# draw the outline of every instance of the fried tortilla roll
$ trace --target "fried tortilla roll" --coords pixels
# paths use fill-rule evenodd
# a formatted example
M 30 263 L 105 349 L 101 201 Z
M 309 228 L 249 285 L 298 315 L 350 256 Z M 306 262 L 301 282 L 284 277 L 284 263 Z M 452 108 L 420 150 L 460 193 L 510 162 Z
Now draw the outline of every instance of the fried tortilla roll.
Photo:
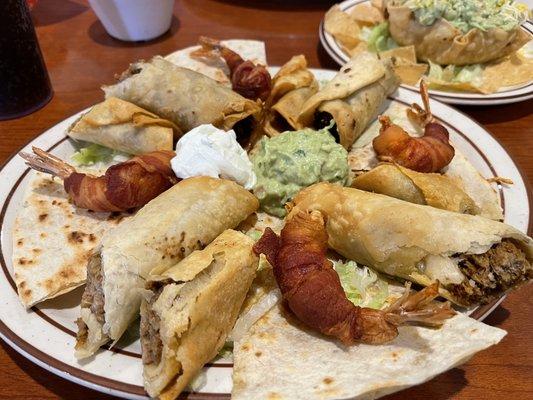
M 141 308 L 141 340 L 144 369 L 144 386 L 150 396 L 165 399 L 174 399 L 200 371 L 203 365 L 215 357 L 224 344 L 237 318 L 241 307 L 256 273 L 258 259 L 252 252 L 253 240 L 240 232 L 227 229 L 203 250 L 195 252 L 154 280 L 147 283 L 147 292 Z
M 111 96 L 103 102 L 96 105 L 88 112 L 82 115 L 68 130 L 67 135 L 74 139 L 95 143 L 117 150 L 132 154 L 139 154 L 162 150 L 173 150 L 173 143 L 174 131 L 176 136 L 180 136 L 181 132 L 175 124 L 137 106 L 126 101 Z
M 349 150 L 354 142 L 361 134 L 372 120 L 376 117 L 388 95 L 392 93 L 399 86 L 399 81 L 393 71 L 390 61 L 381 62 L 374 54 L 363 52 L 356 55 L 345 65 L 341 69 L 338 74 L 314 95 L 305 102 L 298 117 L 299 128 L 309 127 L 322 128 L 330 124 L 331 119 L 335 119 L 337 138 L 339 143 Z
M 199 177 L 183 180 L 145 205 L 138 213 L 115 229 L 106 233 L 87 264 L 87 285 L 82 297 L 81 316 L 78 320 L 78 334 L 76 348 L 76 357 L 81 358 L 90 356 L 102 345 L 110 340 L 116 342 L 128 326 L 138 315 L 142 296 L 140 291 L 154 268 L 158 266 L 158 273 L 162 272 L 194 251 L 207 245 L 225 230 L 236 226 L 258 208 L 258 201 L 253 195 L 239 185 L 231 181 L 206 177 Z
M 312 72 L 307 69 L 307 61 L 304 55 L 298 55 L 291 58 L 278 72 L 274 77 L 271 93 L 266 102 L 266 113 L 263 125 L 264 130 L 267 135 L 271 137 L 285 131 L 297 129 L 297 118 L 306 100 L 318 91 L 318 84 Z
M 366 191 L 382 194 L 412 203 L 426 205 L 450 211 L 475 215 L 479 214 L 479 209 L 471 198 L 447 176 L 436 173 L 421 173 L 393 164 L 381 164 L 371 170 L 356 177 L 352 182 L 352 187 Z
M 175 123 L 183 133 L 202 124 L 212 124 L 221 129 L 228 130 L 240 122 L 244 124 L 244 120 L 260 111 L 260 106 L 255 102 L 245 98 L 209 77 L 185 68 L 178 67 L 158 56 L 147 62 L 140 61 L 131 65 L 129 69 L 122 74 L 120 82 L 114 85 L 104 87 L 106 98 L 115 97 L 131 102 Z
M 327 231 L 329 235 L 329 246 L 345 257 L 393 276 L 405 279 L 427 286 L 438 280 L 441 284 L 440 291 L 443 296 L 462 306 L 472 306 L 484 303 L 533 278 L 533 240 L 509 225 L 481 217 L 442 210 L 427 206 L 409 203 L 390 197 L 327 183 L 319 183 L 300 192 L 293 201 L 293 207 L 288 219 L 301 210 L 320 210 L 327 218 Z
M 512 54 L 526 44 L 530 39 L 529 34 L 520 28 L 519 24 L 512 29 L 506 30 L 499 28 L 482 29 L 474 28 L 465 33 L 443 18 L 439 18 L 430 25 L 424 25 L 417 21 L 415 15 L 408 6 L 403 5 L 406 0 L 396 0 L 387 2 L 388 19 L 390 32 L 393 39 L 402 46 L 414 45 L 417 58 L 424 61 L 430 60 L 435 63 L 443 65 L 453 64 L 460 65 L 483 63 L 497 59 Z M 483 9 L 476 12 L 482 13 Z

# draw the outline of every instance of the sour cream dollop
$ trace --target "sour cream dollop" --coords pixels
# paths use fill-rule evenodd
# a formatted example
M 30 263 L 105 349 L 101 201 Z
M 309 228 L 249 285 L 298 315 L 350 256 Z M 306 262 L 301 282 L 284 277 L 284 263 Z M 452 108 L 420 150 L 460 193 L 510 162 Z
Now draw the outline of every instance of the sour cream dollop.
M 252 164 L 246 152 L 239 144 L 236 139 L 236 133 L 232 130 L 226 132 L 208 124 L 204 124 L 193 129 L 180 138 L 176 145 L 176 155 L 171 161 L 171 167 L 177 177 L 183 179 L 198 176 L 207 176 L 232 180 L 240 184 L 250 191 L 256 183 L 256 176 L 253 171 Z

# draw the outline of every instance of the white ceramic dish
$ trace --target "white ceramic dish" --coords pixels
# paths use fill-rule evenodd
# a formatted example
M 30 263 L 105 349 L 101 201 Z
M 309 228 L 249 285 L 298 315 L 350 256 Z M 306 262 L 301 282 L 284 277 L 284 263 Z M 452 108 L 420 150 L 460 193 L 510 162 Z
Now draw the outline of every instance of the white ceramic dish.
M 76 330 L 75 321 L 79 314 L 79 304 L 82 288 L 40 304 L 27 312 L 19 302 L 12 276 L 12 228 L 28 179 L 29 171 L 21 158 L 15 155 L 7 161 L 0 171 L 1 184 L 0 189 L 1 264 L 0 291 L 2 298 L 0 305 L 0 337 L 21 354 L 42 367 L 66 379 L 105 393 L 131 399 L 145 398 L 142 382 L 142 367 L 140 357 L 140 344 L 136 339 L 122 340 L 113 350 L 101 350 L 91 362 L 80 363 L 75 359 L 73 350 Z M 529 219 L 529 204 L 525 185 L 517 168 L 509 156 L 493 137 L 478 124 L 465 115 L 439 102 L 431 100 L 431 108 L 435 116 L 446 123 L 454 143 L 484 177 L 502 176 L 514 180 L 514 185 L 498 189 L 505 212 L 505 221 L 523 231 L 527 231 Z M 218 360 L 206 367 L 206 382 L 199 393 L 189 395 L 189 399 L 228 399 L 232 384 L 232 363 L 228 360 Z M 66 128 L 78 117 L 78 113 L 46 131 L 24 147 L 26 151 L 32 146 L 38 146 L 66 159 L 73 151 L 73 147 L 65 135 Z M 420 101 L 418 93 L 400 88 L 388 101 L 409 104 Z M 504 298 L 472 311 L 472 316 L 478 319 L 486 317 Z M 335 75 L 335 71 L 313 70 L 318 80 L 329 80 Z
M 471 105 L 493 105 L 515 103 L 533 98 L 533 81 L 512 87 L 501 88 L 497 93 L 487 94 L 444 91 L 431 89 L 429 92 L 431 97 L 446 103 L 452 104 Z M 326 32 L 322 21 L 319 28 L 319 34 L 320 40 L 326 51 L 339 65 L 343 65 L 349 60 L 350 56 L 344 52 L 333 36 Z M 355 6 L 361 3 L 369 2 L 371 0 L 347 0 L 339 3 L 341 10 L 348 11 Z M 523 25 L 523 29 L 533 36 L 533 24 L 530 20 Z M 418 93 L 418 87 L 404 84 L 401 84 L 402 88 Z M 527 44 L 528 54 L 533 54 L 533 40 Z

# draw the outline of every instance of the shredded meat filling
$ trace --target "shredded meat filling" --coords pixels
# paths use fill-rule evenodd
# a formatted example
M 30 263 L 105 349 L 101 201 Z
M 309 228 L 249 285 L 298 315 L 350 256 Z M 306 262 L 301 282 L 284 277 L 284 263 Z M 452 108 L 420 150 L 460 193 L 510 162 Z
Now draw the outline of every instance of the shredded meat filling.
M 157 300 L 161 294 L 167 282 L 163 281 L 161 282 L 151 282 L 147 288 L 153 292 L 153 295 L 147 305 L 147 310 L 141 319 L 140 330 L 142 353 L 142 358 L 143 364 L 158 364 L 161 360 L 163 346 L 160 335 L 160 316 L 153 310 L 153 305 Z
M 95 315 L 98 322 L 104 324 L 105 320 L 104 303 L 104 296 L 102 284 L 103 277 L 101 269 L 101 258 L 99 254 L 94 254 L 90 259 L 87 266 L 87 282 L 81 301 L 81 308 L 90 308 L 91 313 Z M 86 340 L 88 334 L 88 330 L 86 325 L 80 317 L 77 321 L 78 329 L 78 334 L 77 336 L 80 341 Z
M 463 273 L 468 279 L 460 284 L 451 284 L 446 287 L 449 291 L 463 301 L 465 305 L 482 304 L 510 289 L 533 278 L 533 269 L 522 250 L 509 240 L 504 240 L 500 243 L 495 245 L 485 253 L 477 255 L 462 255 L 459 263 L 459 267 Z

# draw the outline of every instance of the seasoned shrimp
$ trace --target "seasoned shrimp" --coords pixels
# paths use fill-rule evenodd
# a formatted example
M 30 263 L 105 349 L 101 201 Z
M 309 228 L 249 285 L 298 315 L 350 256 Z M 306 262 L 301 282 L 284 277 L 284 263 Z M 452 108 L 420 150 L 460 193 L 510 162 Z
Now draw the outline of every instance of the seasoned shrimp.
M 397 326 L 409 323 L 418 323 L 423 325 L 438 326 L 455 314 L 448 303 L 431 302 L 438 294 L 438 282 L 412 295 L 408 286 L 404 295 L 384 311 L 356 306 L 347 299 L 338 276 L 326 256 L 328 236 L 325 226 L 324 217 L 320 211 L 302 211 L 287 222 L 279 237 L 268 227 L 263 236 L 254 246 L 254 251 L 258 254 L 262 252 L 273 266 L 275 277 L 287 305 L 297 318 L 310 327 L 324 334 L 338 338 L 346 345 L 351 345 L 357 342 L 376 344 L 389 342 L 398 335 Z

